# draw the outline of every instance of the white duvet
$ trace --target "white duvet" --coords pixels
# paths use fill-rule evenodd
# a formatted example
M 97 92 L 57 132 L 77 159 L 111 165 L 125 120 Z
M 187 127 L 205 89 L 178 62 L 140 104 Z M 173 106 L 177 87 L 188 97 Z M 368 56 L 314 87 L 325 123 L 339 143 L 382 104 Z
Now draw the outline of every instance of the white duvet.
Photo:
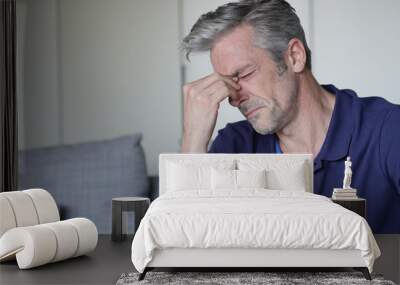
M 132 243 L 132 261 L 136 269 L 141 273 L 152 258 L 155 249 L 176 248 L 264 248 L 339 249 L 359 249 L 371 273 L 374 261 L 381 254 L 367 222 L 360 216 L 332 202 L 324 196 L 298 191 L 288 191 L 247 189 L 238 191 L 219 191 L 215 193 L 192 191 L 183 191 L 167 193 L 156 199 L 151 205 L 145 216 L 142 220 Z

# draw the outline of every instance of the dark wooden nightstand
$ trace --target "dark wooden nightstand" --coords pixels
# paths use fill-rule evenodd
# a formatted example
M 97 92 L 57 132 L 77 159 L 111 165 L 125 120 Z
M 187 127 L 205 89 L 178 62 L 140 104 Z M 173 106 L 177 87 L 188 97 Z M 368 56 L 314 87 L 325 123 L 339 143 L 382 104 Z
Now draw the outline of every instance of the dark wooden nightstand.
M 138 228 L 141 220 L 144 216 L 150 204 L 150 199 L 143 197 L 120 197 L 118 198 L 113 198 L 112 201 L 112 241 L 122 241 L 126 239 L 126 234 L 124 233 L 126 230 L 126 221 L 123 214 L 125 212 L 135 212 L 135 229 L 133 235 Z
M 333 202 L 338 204 L 345 208 L 354 212 L 358 214 L 364 218 L 366 218 L 366 199 L 360 198 L 353 199 L 349 200 L 333 199 L 331 197 L 331 199 Z

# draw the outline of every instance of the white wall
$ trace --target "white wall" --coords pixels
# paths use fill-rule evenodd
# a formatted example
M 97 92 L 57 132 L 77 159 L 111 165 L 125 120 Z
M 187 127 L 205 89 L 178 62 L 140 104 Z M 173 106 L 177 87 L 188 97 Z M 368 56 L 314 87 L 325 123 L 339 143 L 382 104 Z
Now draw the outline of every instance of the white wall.
M 58 74 L 57 59 L 58 55 L 57 46 L 57 20 L 56 7 L 57 1 L 51 0 L 41 0 L 27 1 L 19 1 L 20 5 L 16 6 L 18 15 L 23 17 L 18 22 L 22 24 L 25 23 L 25 27 L 18 28 L 18 32 L 22 33 L 25 31 L 24 35 L 19 34 L 16 38 L 25 40 L 22 48 L 20 44 L 18 50 L 24 50 L 22 67 L 23 71 L 22 79 L 24 83 L 22 87 L 20 81 L 17 85 L 23 90 L 23 106 L 18 110 L 23 113 L 24 126 L 19 126 L 24 129 L 24 147 L 36 147 L 46 145 L 51 145 L 60 143 L 59 132 L 59 123 L 58 116 L 59 112 L 58 91 Z M 26 17 L 25 21 L 23 19 L 24 13 Z
M 105 139 L 136 132 L 144 133 L 142 143 L 146 153 L 147 165 L 150 174 L 158 174 L 158 154 L 162 152 L 178 152 L 181 127 L 180 86 L 178 0 L 149 0 L 37 0 L 28 2 L 25 55 L 25 90 L 24 94 L 25 136 L 25 148 Z
M 400 49 L 400 1 L 394 0 L 375 1 L 371 0 L 349 0 L 345 1 L 329 0 L 314 1 L 314 46 L 313 50 L 314 58 L 314 72 L 321 83 L 334 83 L 341 88 L 349 88 L 355 90 L 360 97 L 373 96 L 383 97 L 395 103 L 400 103 L 400 93 L 397 86 L 400 79 L 398 68 L 400 64 L 398 53 Z

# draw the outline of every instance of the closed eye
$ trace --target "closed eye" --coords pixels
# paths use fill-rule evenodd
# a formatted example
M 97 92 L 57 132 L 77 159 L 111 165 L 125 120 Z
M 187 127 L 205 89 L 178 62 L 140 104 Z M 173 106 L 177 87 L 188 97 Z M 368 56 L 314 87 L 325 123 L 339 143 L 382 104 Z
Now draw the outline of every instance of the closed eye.
M 246 79 L 247 78 L 251 76 L 249 75 L 251 75 L 256 71 L 254 70 L 252 71 L 251 71 L 242 75 L 239 76 L 239 79 Z

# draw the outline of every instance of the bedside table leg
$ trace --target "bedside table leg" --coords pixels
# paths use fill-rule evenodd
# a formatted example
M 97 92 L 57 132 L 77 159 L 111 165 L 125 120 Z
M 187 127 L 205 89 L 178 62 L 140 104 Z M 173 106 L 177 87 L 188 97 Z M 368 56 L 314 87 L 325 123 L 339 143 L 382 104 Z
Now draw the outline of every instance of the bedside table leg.
M 114 203 L 113 201 L 112 206 L 112 241 L 122 241 L 122 207 L 121 203 Z

